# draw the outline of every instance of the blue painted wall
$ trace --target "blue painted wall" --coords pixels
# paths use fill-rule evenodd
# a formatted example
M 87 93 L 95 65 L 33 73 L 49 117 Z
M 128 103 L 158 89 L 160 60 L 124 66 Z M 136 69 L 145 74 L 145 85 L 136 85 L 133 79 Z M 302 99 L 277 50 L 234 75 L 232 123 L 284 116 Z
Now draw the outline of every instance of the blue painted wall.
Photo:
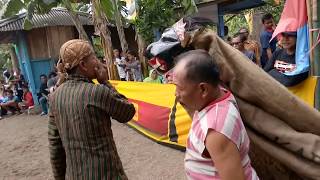
M 35 84 L 35 88 L 37 93 L 38 92 L 41 84 L 40 77 L 41 74 L 44 74 L 48 76 L 49 74 L 52 70 L 54 65 L 51 60 L 52 59 L 46 59 L 42 60 L 31 60 L 31 68 L 33 73 Z
M 29 55 L 28 50 L 25 32 L 21 31 L 17 33 L 17 37 L 16 50 L 20 68 L 22 72 L 29 84 L 29 88 L 32 93 L 35 104 L 39 104 L 37 97 L 37 93 L 39 90 L 41 82 L 40 81 L 40 74 L 44 74 L 48 75 L 53 68 L 54 64 L 54 62 L 50 59 L 46 59 L 34 60 L 30 59 Z
M 29 84 L 29 88 L 32 93 L 33 97 L 35 103 L 38 104 L 36 93 L 35 83 L 33 74 L 31 66 L 30 61 L 27 44 L 25 32 L 21 31 L 20 30 L 17 34 L 17 42 L 16 47 L 19 54 L 18 57 L 19 61 L 20 69 L 23 69 L 25 78 L 26 78 Z

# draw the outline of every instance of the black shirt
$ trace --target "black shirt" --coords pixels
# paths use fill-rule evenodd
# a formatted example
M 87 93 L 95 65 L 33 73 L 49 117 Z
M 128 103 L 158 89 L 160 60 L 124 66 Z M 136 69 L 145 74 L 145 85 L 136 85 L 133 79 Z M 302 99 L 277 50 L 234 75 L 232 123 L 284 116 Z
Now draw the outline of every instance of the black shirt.
M 40 90 L 38 94 L 39 97 L 42 97 L 42 94 L 47 95 L 50 93 L 47 91 L 48 86 L 47 88 L 47 83 L 42 83 L 40 87 Z
M 265 71 L 275 79 L 285 86 L 290 87 L 298 84 L 304 80 L 308 77 L 308 72 L 303 73 L 291 76 L 289 76 L 284 74 L 285 70 L 284 69 L 288 71 L 292 70 L 295 66 L 295 54 L 290 55 L 286 53 L 286 49 L 279 49 L 274 52 L 272 57 L 271 60 L 269 60 L 264 68 Z

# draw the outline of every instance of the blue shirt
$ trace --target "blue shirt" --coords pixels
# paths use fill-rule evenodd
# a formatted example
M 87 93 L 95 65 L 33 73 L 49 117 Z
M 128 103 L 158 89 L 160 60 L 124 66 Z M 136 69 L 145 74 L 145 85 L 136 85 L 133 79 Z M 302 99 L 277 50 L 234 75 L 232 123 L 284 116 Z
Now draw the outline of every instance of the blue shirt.
M 265 30 L 263 31 L 262 31 L 260 35 L 261 51 L 262 52 L 261 57 L 261 63 L 263 67 L 269 59 L 268 60 L 267 49 L 270 48 L 272 52 L 273 53 L 276 49 L 277 40 L 275 37 L 270 43 L 270 41 L 272 37 L 273 32 L 270 32 Z
M 256 60 L 255 55 L 253 51 L 248 51 L 246 50 L 243 52 L 245 56 L 249 58 L 252 62 L 256 63 Z
M 11 97 L 13 98 L 5 97 L 2 99 L 2 103 L 6 103 L 10 101 L 14 100 L 14 102 L 19 102 L 19 98 L 16 96 Z

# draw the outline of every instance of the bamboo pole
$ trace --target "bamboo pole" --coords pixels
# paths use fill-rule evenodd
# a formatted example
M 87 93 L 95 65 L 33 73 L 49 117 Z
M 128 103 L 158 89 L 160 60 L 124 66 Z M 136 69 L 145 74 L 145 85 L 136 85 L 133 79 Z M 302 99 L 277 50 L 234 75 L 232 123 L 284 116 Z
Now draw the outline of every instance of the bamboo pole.
M 315 100 L 315 108 L 319 110 L 320 110 L 320 45 L 317 45 L 317 46 L 311 53 L 313 57 L 312 66 L 312 75 L 318 77 L 317 82 L 315 93 L 314 102 Z M 320 8 L 319 3 L 320 5 L 320 0 L 312 0 L 312 4 L 308 7 L 312 7 L 312 29 L 319 29 L 320 27 L 319 17 L 320 13 Z M 312 44 L 314 45 L 318 40 L 319 31 L 313 31 L 313 32 L 309 34 L 312 34 Z
M 311 53 L 313 58 L 312 59 L 312 71 L 311 71 L 313 76 L 320 76 L 320 45 L 317 45 L 313 50 Z M 319 29 L 320 27 L 319 14 L 320 16 L 320 10 L 319 3 L 320 5 L 320 0 L 313 0 L 311 5 L 313 5 L 309 7 L 312 7 L 312 29 Z M 320 31 L 313 31 L 312 33 L 313 39 L 312 43 L 313 45 L 317 43 L 318 39 L 317 40 L 319 32 Z

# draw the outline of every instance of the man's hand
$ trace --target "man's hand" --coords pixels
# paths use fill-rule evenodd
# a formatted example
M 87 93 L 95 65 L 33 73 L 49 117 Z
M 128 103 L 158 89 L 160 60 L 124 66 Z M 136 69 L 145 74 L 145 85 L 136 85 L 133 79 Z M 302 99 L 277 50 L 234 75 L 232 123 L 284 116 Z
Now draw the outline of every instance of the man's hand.
M 95 71 L 97 79 L 100 84 L 105 84 L 107 80 L 107 69 L 106 65 L 105 65 L 101 63 L 99 63 L 98 67 L 95 68 Z

